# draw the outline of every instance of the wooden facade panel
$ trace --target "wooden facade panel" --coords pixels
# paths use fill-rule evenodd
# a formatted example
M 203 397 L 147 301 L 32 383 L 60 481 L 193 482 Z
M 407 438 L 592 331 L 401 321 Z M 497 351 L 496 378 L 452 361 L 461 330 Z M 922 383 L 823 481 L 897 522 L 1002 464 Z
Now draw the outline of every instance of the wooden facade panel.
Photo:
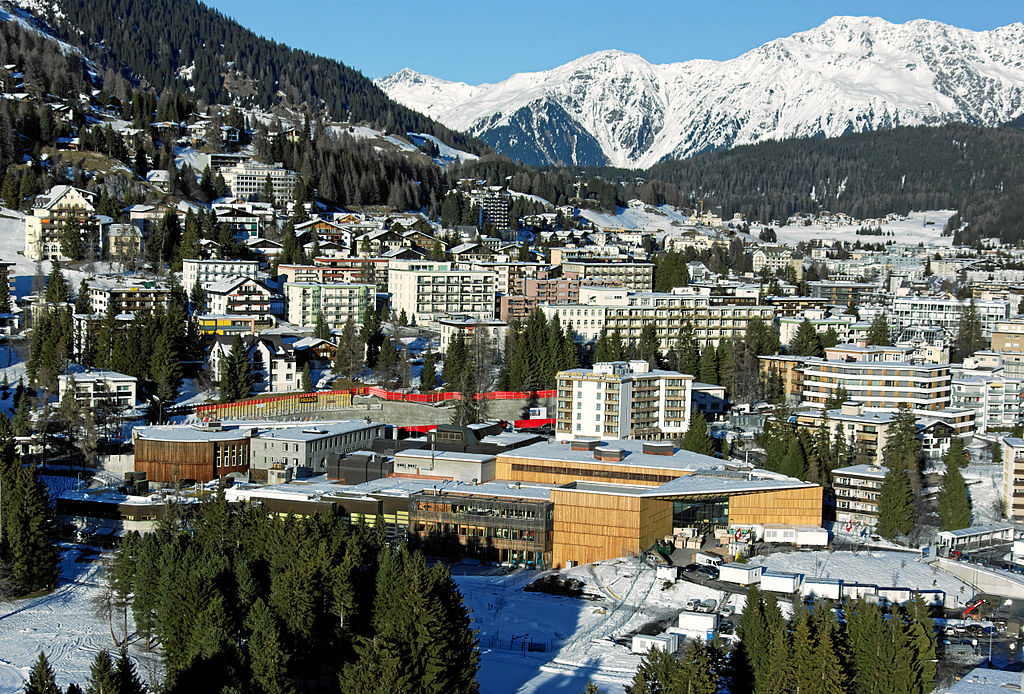
M 644 466 L 603 463 L 597 460 L 577 460 L 557 461 L 518 457 L 511 455 L 502 455 L 497 457 L 495 475 L 497 479 L 546 484 L 566 484 L 576 481 L 585 481 L 656 486 L 690 473 L 690 471 Z M 528 466 L 533 469 L 525 470 L 521 466 Z
M 771 523 L 815 525 L 820 526 L 822 522 L 822 500 L 823 488 L 815 487 L 732 496 L 729 503 L 729 525 L 747 525 Z

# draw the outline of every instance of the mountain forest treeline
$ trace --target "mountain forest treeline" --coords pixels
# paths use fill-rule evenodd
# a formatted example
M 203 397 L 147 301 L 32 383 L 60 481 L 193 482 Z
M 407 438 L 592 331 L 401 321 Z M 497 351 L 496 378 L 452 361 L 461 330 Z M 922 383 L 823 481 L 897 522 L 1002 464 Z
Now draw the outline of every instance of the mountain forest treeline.
M 160 2 L 134 2 L 130 0 L 56 0 L 46 17 L 68 41 L 79 46 L 102 67 L 125 72 L 160 92 L 170 87 L 182 93 L 194 88 L 194 97 L 206 104 L 234 104 L 266 108 L 278 105 L 295 107 L 306 106 L 316 113 L 324 112 L 338 121 L 365 122 L 401 135 L 409 131 L 429 133 L 460 149 L 480 153 L 487 150 L 487 146 L 392 101 L 369 79 L 343 63 L 263 38 L 216 10 L 193 0 L 164 0 Z

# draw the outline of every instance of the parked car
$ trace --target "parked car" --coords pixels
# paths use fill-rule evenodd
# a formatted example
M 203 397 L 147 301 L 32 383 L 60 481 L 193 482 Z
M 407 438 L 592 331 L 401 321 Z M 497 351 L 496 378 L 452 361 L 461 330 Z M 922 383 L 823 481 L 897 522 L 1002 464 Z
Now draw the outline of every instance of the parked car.
M 707 565 L 702 565 L 698 567 L 697 572 L 702 574 L 706 576 L 711 579 L 717 580 L 719 578 L 720 572 L 718 568 L 713 566 Z
M 720 615 L 724 618 L 731 617 L 735 612 L 735 606 L 728 604 L 726 604 L 721 607 L 720 611 Z
M 698 571 L 701 569 L 701 565 L 695 563 L 686 564 L 682 569 L 684 573 L 693 573 Z

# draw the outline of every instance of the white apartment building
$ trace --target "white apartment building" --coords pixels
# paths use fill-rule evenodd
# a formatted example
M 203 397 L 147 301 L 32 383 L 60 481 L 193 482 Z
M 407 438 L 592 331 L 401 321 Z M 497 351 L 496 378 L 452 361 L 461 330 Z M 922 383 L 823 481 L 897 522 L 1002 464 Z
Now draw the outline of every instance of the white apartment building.
M 190 293 L 197 280 L 206 289 L 210 284 L 229 277 L 241 277 L 256 278 L 259 273 L 259 262 L 244 260 L 215 260 L 183 259 L 182 278 L 182 286 L 186 292 Z
M 487 186 L 471 190 L 469 195 L 470 203 L 478 208 L 480 217 L 477 221 L 480 226 L 489 225 L 497 229 L 507 229 L 510 225 L 511 196 L 508 190 L 501 186 Z
M 749 321 L 757 318 L 771 326 L 776 314 L 773 306 L 728 304 L 713 302 L 713 297 L 684 288 L 669 293 L 635 292 L 620 288 L 589 287 L 581 286 L 578 304 L 540 304 L 548 320 L 557 315 L 562 325 L 571 327 L 578 337 L 587 342 L 595 340 L 606 326 L 609 333 L 618 330 L 624 341 L 638 341 L 644 324 L 655 324 L 661 350 L 666 351 L 676 345 L 684 325 L 689 325 L 701 348 L 710 345 L 717 347 L 721 340 L 744 337 Z
M 263 164 L 252 161 L 245 161 L 221 170 L 225 182 L 233 196 L 245 199 L 259 196 L 263 191 L 267 178 L 270 177 L 275 203 L 281 203 L 293 200 L 295 187 L 298 181 L 298 175 L 294 172 L 284 169 L 281 163 Z
M 288 321 L 297 325 L 312 326 L 316 324 L 318 315 L 322 314 L 327 325 L 332 329 L 340 328 L 351 318 L 359 325 L 367 305 L 375 295 L 375 289 L 372 285 L 335 283 L 288 282 L 284 284 L 284 291 Z
M 970 301 L 949 298 L 909 296 L 895 298 L 893 302 L 893 327 L 901 329 L 917 325 L 939 325 L 951 334 L 955 334 L 959 328 L 961 317 L 970 305 Z M 1011 314 L 1010 304 L 1002 299 L 1001 300 L 975 301 L 974 305 L 980 322 L 982 335 L 986 338 L 990 338 L 998 323 L 1007 320 Z
M 888 471 L 886 467 L 869 464 L 861 464 L 835 469 L 832 473 L 833 484 L 836 500 L 836 520 L 839 527 L 856 526 L 874 527 L 878 520 L 878 501 L 883 480 Z
M 135 407 L 137 392 L 137 378 L 116 372 L 104 371 L 90 372 L 58 376 L 59 399 L 63 400 L 69 388 L 73 388 L 73 394 L 76 402 L 90 409 L 101 407 L 124 409 Z
M 404 310 L 408 318 L 420 325 L 432 323 L 445 316 L 458 315 L 481 319 L 488 319 L 494 317 L 496 273 L 488 271 L 454 270 L 450 262 L 410 260 L 403 261 L 395 260 L 390 262 L 388 272 L 388 284 L 392 297 L 392 313 L 397 315 Z
M 576 369 L 560 372 L 557 376 L 556 440 L 567 440 L 579 437 L 594 437 L 606 440 L 634 438 L 655 440 L 680 436 L 687 430 L 691 412 L 691 400 L 694 376 L 671 371 L 650 370 L 647 361 L 595 363 L 592 369 Z
M 992 357 L 983 361 L 976 358 L 965 359 L 964 365 L 953 365 L 951 405 L 954 407 L 974 410 L 976 430 L 983 433 L 991 429 L 1003 429 L 1010 428 L 1024 421 L 1024 381 L 1008 377 L 998 365 L 998 355 L 987 353 Z
M 950 407 L 951 383 L 951 370 L 949 365 L 915 364 L 906 361 L 907 354 L 913 352 L 908 348 L 882 347 L 871 346 L 863 347 L 848 344 L 826 349 L 826 358 L 807 358 L 802 367 L 802 405 L 822 409 L 830 396 L 842 387 L 847 393 L 847 400 L 862 404 L 866 412 L 896 410 L 901 404 L 909 405 L 918 415 L 935 416 L 935 411 Z
M 374 439 L 384 437 L 385 425 L 378 423 L 372 423 L 361 420 L 344 420 L 332 422 L 319 421 L 304 427 L 292 427 L 277 429 L 262 430 L 250 442 L 250 475 L 255 479 L 265 480 L 267 470 L 273 466 L 309 468 L 314 475 L 325 474 L 328 455 L 343 454 L 358 450 L 369 450 Z
M 267 321 L 270 317 L 271 291 L 259 281 L 250 277 L 231 276 L 209 283 L 206 287 L 206 309 L 209 313 L 222 316 L 233 315 L 244 315 L 256 317 L 259 321 Z

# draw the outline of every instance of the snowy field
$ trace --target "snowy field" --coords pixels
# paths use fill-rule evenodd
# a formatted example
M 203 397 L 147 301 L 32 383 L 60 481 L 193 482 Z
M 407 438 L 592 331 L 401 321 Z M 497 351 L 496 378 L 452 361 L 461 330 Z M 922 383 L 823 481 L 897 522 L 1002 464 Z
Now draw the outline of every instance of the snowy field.
M 945 246 L 952 246 L 952 236 L 946 237 L 941 236 L 945 224 L 955 211 L 951 210 L 911 212 L 906 218 L 890 220 L 865 220 L 859 225 L 789 225 L 782 227 L 773 227 L 776 231 L 780 243 L 794 246 L 801 241 L 810 241 L 819 239 L 827 243 L 834 241 L 847 241 L 854 244 L 858 240 L 864 243 L 886 243 L 892 241 L 898 244 L 919 244 Z M 857 236 L 855 231 L 863 226 L 873 228 L 879 225 L 885 235 L 892 231 L 893 236 Z M 751 225 L 751 233 L 756 237 L 762 227 L 758 225 Z
M 973 462 L 963 470 L 963 476 L 967 485 L 972 507 L 972 523 L 976 525 L 995 522 L 1003 520 L 1002 507 L 1002 485 L 1003 473 L 1001 464 L 981 461 Z
M 630 653 L 630 637 L 646 625 L 656 622 L 674 626 L 676 616 L 690 598 L 723 600 L 723 592 L 684 581 L 669 586 L 655 578 L 655 570 L 647 565 L 640 568 L 636 558 L 622 558 L 569 569 L 561 573 L 584 582 L 583 592 L 594 599 L 578 599 L 523 592 L 516 575 L 509 577 L 456 577 L 474 619 L 474 627 L 479 630 L 482 664 L 479 678 L 482 691 L 497 694 L 528 694 L 550 692 L 581 693 L 587 682 L 593 680 L 603 692 L 619 694 L 631 680 L 641 657 Z M 742 607 L 743 595 L 730 595 L 727 599 L 738 608 Z M 542 653 L 524 650 L 523 641 L 545 649 Z
M 952 595 L 973 596 L 973 589 L 963 582 L 931 565 L 917 561 L 917 553 L 888 551 L 866 550 L 856 552 L 844 551 L 782 552 L 754 558 L 750 563 L 764 565 L 770 570 L 804 574 L 808 577 L 832 578 L 851 582 L 872 584 L 884 587 L 904 587 L 917 590 L 938 589 Z
M 588 220 L 598 227 L 620 227 L 626 229 L 657 230 L 665 231 L 693 225 L 688 221 L 689 215 L 670 205 L 651 206 L 642 204 L 638 201 L 631 201 L 629 207 L 618 207 L 614 215 L 583 209 L 579 211 L 578 216 Z
M 0 694 L 12 694 L 23 691 L 25 679 L 40 650 L 44 650 L 55 672 L 58 685 L 65 687 L 71 682 L 85 684 L 92 661 L 99 650 L 115 651 L 108 624 L 94 615 L 94 600 L 100 593 L 99 581 L 101 564 L 92 552 L 82 562 L 83 552 L 78 548 L 65 549 L 62 559 L 61 578 L 57 591 L 49 595 L 0 604 Z M 134 643 L 130 651 L 141 677 L 154 681 L 158 673 L 159 662 L 155 655 L 142 650 Z

